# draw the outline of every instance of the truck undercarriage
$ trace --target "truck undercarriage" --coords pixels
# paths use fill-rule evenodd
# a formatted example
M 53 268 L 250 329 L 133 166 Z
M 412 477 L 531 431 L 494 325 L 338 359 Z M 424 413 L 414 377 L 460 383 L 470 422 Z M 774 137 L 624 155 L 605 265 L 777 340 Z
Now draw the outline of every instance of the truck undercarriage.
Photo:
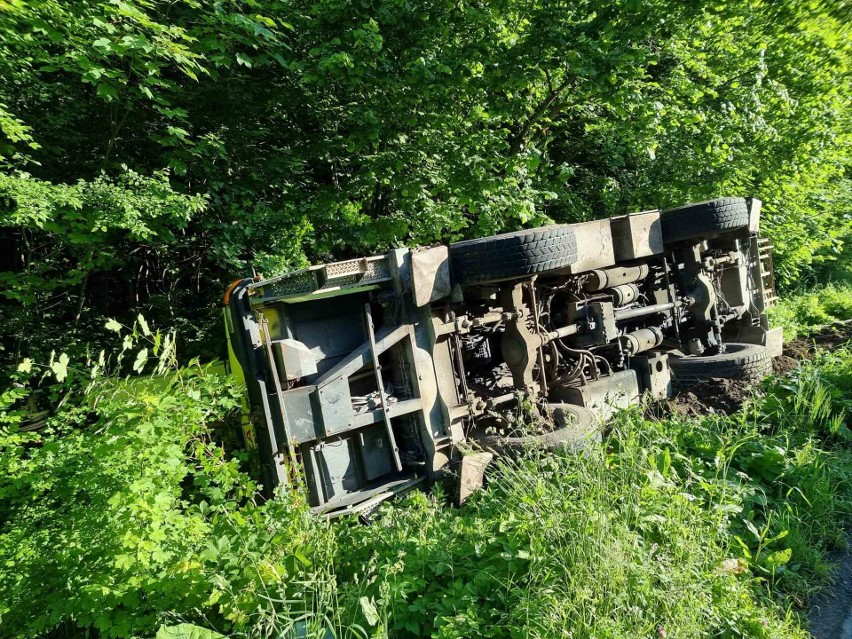
M 316 266 L 274 278 L 237 281 L 226 293 L 225 317 L 232 371 L 246 383 L 249 412 L 243 432 L 258 451 L 266 492 L 294 484 L 304 486 L 315 512 L 336 515 L 367 509 L 398 492 L 437 479 L 470 449 L 481 448 L 501 452 L 531 444 L 575 447 L 596 436 L 612 411 L 647 398 L 660 401 L 700 380 L 717 376 L 758 381 L 771 370 L 771 357 L 780 352 L 781 332 L 769 329 L 765 311 L 775 298 L 770 245 L 758 235 L 760 201 L 752 199 L 723 198 L 661 212 L 656 210 L 571 225 L 554 225 L 430 248 L 396 249 L 387 254 Z

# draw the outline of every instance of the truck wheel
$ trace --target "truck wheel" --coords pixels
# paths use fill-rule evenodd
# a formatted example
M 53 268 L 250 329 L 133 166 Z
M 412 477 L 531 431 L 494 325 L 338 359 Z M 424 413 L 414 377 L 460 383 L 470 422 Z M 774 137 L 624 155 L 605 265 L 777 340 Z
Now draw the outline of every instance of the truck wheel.
M 696 384 L 711 378 L 740 379 L 750 384 L 759 382 L 772 372 L 772 361 L 766 346 L 742 343 L 727 343 L 725 353 L 708 356 L 670 356 L 668 361 L 672 376 L 672 385 L 675 390 L 688 390 Z
M 661 215 L 661 231 L 664 242 L 668 244 L 687 240 L 702 239 L 725 232 L 747 227 L 749 223 L 749 211 L 745 198 L 728 197 L 683 206 L 663 211 Z
M 556 429 L 543 434 L 513 437 L 493 436 L 486 436 L 476 440 L 480 447 L 498 454 L 514 454 L 529 449 L 563 450 L 571 452 L 578 452 L 587 448 L 590 443 L 598 443 L 602 441 L 602 437 L 598 418 L 589 410 L 580 406 L 564 403 L 550 404 Z
M 452 243 L 449 248 L 454 281 L 460 284 L 480 284 L 527 276 L 565 267 L 574 263 L 577 258 L 577 247 L 574 229 L 567 225 L 551 225 L 542 227 Z

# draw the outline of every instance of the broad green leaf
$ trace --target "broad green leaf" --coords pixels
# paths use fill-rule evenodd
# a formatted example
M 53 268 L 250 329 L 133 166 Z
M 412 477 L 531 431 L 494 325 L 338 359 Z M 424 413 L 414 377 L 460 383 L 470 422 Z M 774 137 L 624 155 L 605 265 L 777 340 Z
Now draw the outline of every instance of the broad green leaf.
M 772 567 L 777 567 L 786 565 L 790 560 L 792 556 L 792 548 L 787 548 L 782 550 L 771 553 L 766 557 L 765 562 Z
M 188 136 L 188 132 L 184 129 L 179 127 L 170 126 L 167 127 L 167 131 L 169 135 L 176 137 L 182 140 Z
M 143 332 L 144 336 L 151 336 L 151 331 L 145 319 L 142 314 L 138 314 L 137 321 Z
M 360 607 L 367 621 L 370 626 L 376 626 L 380 620 L 380 618 L 376 608 L 374 600 L 363 595 L 359 600 Z
M 98 96 L 110 101 L 116 100 L 118 97 L 118 93 L 117 89 L 113 85 L 102 83 L 97 85 L 97 90 Z
M 51 363 L 50 367 L 58 382 L 62 382 L 67 378 L 69 359 L 68 354 L 62 353 L 57 360 Z
M 761 534 L 753 523 L 747 519 L 743 520 L 745 526 L 753 536 L 755 540 L 759 542 L 761 538 Z
M 141 373 L 148 359 L 148 349 L 143 347 L 138 353 L 133 365 L 133 370 L 138 373 Z

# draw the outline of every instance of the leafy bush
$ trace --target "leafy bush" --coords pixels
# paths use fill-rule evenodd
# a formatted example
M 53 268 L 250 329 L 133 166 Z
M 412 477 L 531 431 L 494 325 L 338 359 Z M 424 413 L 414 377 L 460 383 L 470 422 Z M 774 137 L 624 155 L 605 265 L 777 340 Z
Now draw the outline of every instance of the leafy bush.
M 17 258 L 20 268 L 0 269 L 0 295 L 7 301 L 0 310 L 0 321 L 10 335 L 6 348 L 16 357 L 39 354 L 45 357 L 51 350 L 75 345 L 75 341 L 90 342 L 94 327 L 91 322 L 113 309 L 133 307 L 139 294 L 138 285 L 125 277 L 122 286 L 108 286 L 114 270 L 129 267 L 136 273 L 144 269 L 150 253 L 139 249 L 140 244 L 156 243 L 164 247 L 176 244 L 192 217 L 204 209 L 207 200 L 201 196 L 189 196 L 173 191 L 167 171 L 158 171 L 154 176 L 144 176 L 126 168 L 114 179 L 102 175 L 90 181 L 80 180 L 73 184 L 59 184 L 37 179 L 26 173 L 0 173 L 0 191 L 4 204 L 0 211 L 0 227 L 5 229 L 7 239 L 20 239 L 27 249 Z M 46 333 L 44 338 L 33 343 L 30 320 L 38 316 L 40 327 L 64 323 L 66 330 Z M 94 307 L 102 312 L 91 315 L 86 311 Z
M 784 327 L 785 339 L 791 340 L 814 329 L 834 322 L 852 319 L 852 283 L 842 282 L 818 286 L 806 291 L 791 291 L 784 295 L 769 311 L 771 324 Z
M 326 615 L 323 578 L 328 567 L 328 529 L 311 518 L 304 502 L 294 497 L 260 506 L 254 501 L 258 486 L 241 471 L 239 455 L 226 455 L 216 431 L 239 428 L 226 420 L 239 405 L 239 393 L 229 381 L 196 364 L 180 369 L 163 368 L 159 375 L 123 379 L 101 375 L 97 362 L 88 370 L 74 369 L 74 360 L 62 356 L 46 372 L 64 382 L 51 390 L 64 400 L 42 430 L 28 430 L 18 407 L 27 400 L 28 386 L 18 383 L 0 396 L 0 542 L 0 624 L 3 636 L 38 637 L 58 627 L 96 630 L 103 637 L 151 636 L 162 621 L 176 617 L 226 627 L 258 623 L 257 610 L 269 587 L 284 596 L 283 584 L 289 584 L 284 601 L 274 601 L 275 609 L 295 619 L 319 608 Z M 169 343 L 150 331 L 140 317 L 140 323 L 123 334 L 124 351 L 134 353 L 125 364 L 140 372 L 148 362 L 145 334 L 151 345 Z M 25 360 L 16 376 L 20 379 L 41 369 Z M 160 362 L 169 361 L 168 352 L 153 349 Z M 122 327 L 111 321 L 107 326 L 122 332 Z

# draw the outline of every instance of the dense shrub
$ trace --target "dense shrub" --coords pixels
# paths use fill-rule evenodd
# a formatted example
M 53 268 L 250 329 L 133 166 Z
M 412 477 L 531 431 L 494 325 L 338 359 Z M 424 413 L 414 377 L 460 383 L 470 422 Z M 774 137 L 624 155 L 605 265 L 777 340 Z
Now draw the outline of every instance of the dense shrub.
M 573 221 L 725 195 L 753 195 L 765 201 L 763 226 L 775 243 L 778 274 L 783 283 L 796 282 L 808 264 L 829 259 L 849 225 L 850 50 L 848 9 L 835 2 L 700 3 L 678 0 L 553 2 L 506 0 L 479 3 L 433 0 L 424 3 L 279 0 L 267 2 L 49 0 L 5 3 L 0 11 L 0 298 L 0 340 L 13 355 L 30 354 L 32 330 L 44 325 L 45 357 L 55 332 L 87 341 L 95 318 L 141 309 L 158 324 L 176 326 L 195 352 L 214 353 L 220 346 L 214 310 L 226 283 L 255 269 L 269 275 L 313 261 L 379 251 L 405 243 L 444 241 L 554 221 Z M 140 220 L 156 232 L 140 233 Z
M 94 630 L 102 637 L 151 636 L 162 621 L 178 618 L 226 628 L 260 624 L 257 608 L 267 601 L 288 620 L 329 607 L 324 577 L 329 563 L 329 529 L 315 520 L 297 495 L 259 507 L 255 500 L 258 486 L 241 469 L 240 454 L 226 454 L 221 441 L 239 425 L 228 421 L 239 404 L 239 391 L 225 378 L 198 364 L 148 377 L 102 377 L 95 363 L 86 371 L 73 358 L 57 357 L 48 374 L 63 381 L 49 388 L 60 406 L 41 430 L 29 430 L 19 407 L 27 403 L 28 387 L 19 382 L 0 397 L 0 544 L 0 636 L 39 637 L 56 628 Z M 133 369 L 144 370 L 148 357 L 142 329 L 138 324 L 124 335 L 125 353 L 133 349 Z M 17 378 L 41 372 L 36 364 L 25 361 Z M 152 345 L 163 341 L 141 321 Z

